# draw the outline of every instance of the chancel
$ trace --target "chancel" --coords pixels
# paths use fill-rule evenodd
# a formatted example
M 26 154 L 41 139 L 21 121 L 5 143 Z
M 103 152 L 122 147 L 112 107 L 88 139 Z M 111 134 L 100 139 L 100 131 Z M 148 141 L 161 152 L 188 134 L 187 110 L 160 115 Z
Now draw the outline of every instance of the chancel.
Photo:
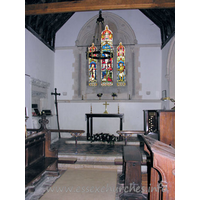
M 104 2 L 99 0 L 73 1 L 47 0 L 42 3 L 38 0 L 32 1 L 26 0 L 25 5 L 25 123 L 25 199 L 107 199 L 111 200 L 120 199 L 132 199 L 171 200 L 175 199 L 175 108 L 171 109 L 175 100 L 175 0 L 157 1 L 150 3 L 142 0 L 130 1 L 118 1 L 108 0 Z M 163 101 L 168 100 L 167 96 L 174 101 Z M 41 111 L 47 110 L 49 114 Z M 61 188 L 60 192 L 55 190 Z

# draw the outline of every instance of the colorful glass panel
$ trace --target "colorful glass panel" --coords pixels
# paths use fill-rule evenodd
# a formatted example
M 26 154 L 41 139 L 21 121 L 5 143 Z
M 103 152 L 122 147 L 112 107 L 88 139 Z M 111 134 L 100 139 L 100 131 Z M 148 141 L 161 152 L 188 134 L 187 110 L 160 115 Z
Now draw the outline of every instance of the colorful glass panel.
M 101 86 L 112 86 L 113 84 L 113 58 L 107 58 L 105 57 L 110 57 L 108 56 L 110 55 L 105 53 L 107 52 L 111 53 L 113 50 L 113 34 L 111 30 L 110 31 L 108 25 L 106 25 L 105 29 L 101 34 L 101 48 L 103 52 L 102 51 L 102 56 L 106 58 L 105 59 L 101 59 Z
M 89 86 L 97 86 L 97 72 L 96 74 L 97 70 L 97 60 L 93 58 L 89 58 L 89 66 L 88 64 L 89 70 Z M 94 52 L 98 50 L 97 49 L 94 45 L 94 43 L 92 43 L 92 46 L 88 48 L 89 53 L 90 52 Z M 92 54 L 92 57 L 95 57 L 96 55 L 97 54 Z
M 126 84 L 126 75 L 125 60 L 125 48 L 120 41 L 118 48 L 117 46 L 117 86 L 125 86 Z

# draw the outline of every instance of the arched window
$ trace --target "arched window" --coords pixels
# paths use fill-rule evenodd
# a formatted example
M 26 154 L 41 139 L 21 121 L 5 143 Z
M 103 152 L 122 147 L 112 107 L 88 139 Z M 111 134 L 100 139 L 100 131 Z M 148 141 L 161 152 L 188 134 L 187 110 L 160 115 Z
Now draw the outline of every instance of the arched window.
M 92 58 L 87 59 L 89 60 L 88 70 L 89 72 L 89 86 L 97 86 L 97 60 Z M 90 52 L 94 52 L 98 50 L 97 49 L 94 45 L 94 43 L 92 43 L 92 46 L 88 48 L 89 53 Z M 96 56 L 96 54 L 93 54 L 93 56 Z
M 116 57 L 112 58 L 108 58 L 109 54 L 104 53 L 106 52 L 110 52 L 109 53 L 113 52 L 113 33 L 109 28 L 107 24 L 105 28 L 105 29 L 101 34 L 101 57 L 105 58 L 106 59 L 101 59 L 101 86 L 113 86 L 113 62 L 115 58 L 117 62 L 116 61 L 117 68 L 116 66 L 117 71 L 117 86 L 126 86 L 126 77 L 125 58 L 125 48 L 122 44 L 122 42 L 120 42 L 116 49 L 117 52 Z M 92 42 L 92 46 L 88 48 L 88 51 L 92 53 L 90 58 L 88 56 L 89 64 L 88 68 L 89 74 L 89 81 L 88 79 L 89 86 L 97 86 L 97 59 L 95 59 L 97 49 Z
M 73 63 L 74 69 L 73 76 L 74 84 L 73 82 L 74 94 L 73 99 L 80 99 L 83 95 L 83 99 L 98 99 L 97 94 L 99 93 L 103 93 L 103 98 L 108 99 L 114 99 L 111 95 L 113 93 L 117 93 L 117 99 L 123 100 L 126 99 L 140 99 L 141 97 L 140 93 L 141 89 L 140 77 L 140 73 L 139 69 L 140 65 L 139 58 L 139 48 L 135 45 L 137 44 L 137 40 L 134 32 L 130 25 L 122 18 L 115 14 L 108 12 L 103 13 L 104 23 L 113 34 L 110 34 L 112 43 L 101 45 L 101 37 L 99 37 L 99 43 L 93 40 L 94 39 L 94 35 L 98 14 L 89 20 L 84 25 L 80 31 L 77 38 L 76 43 L 76 48 L 74 48 L 75 62 Z M 90 61 L 86 56 L 86 52 L 88 52 L 88 49 L 92 47 L 92 43 L 95 43 L 94 48 L 96 47 L 99 53 L 98 49 L 105 48 L 109 51 L 108 45 L 113 48 L 113 59 L 108 58 L 102 59 L 95 59 L 93 55 Z M 104 64 L 107 63 L 106 67 L 109 69 L 112 68 L 112 70 L 108 70 L 107 76 L 108 82 L 103 82 L 102 79 L 103 74 L 102 65 Z M 118 78 L 120 71 L 117 70 L 121 64 L 120 59 L 122 59 L 124 65 L 123 78 L 121 82 Z M 121 41 L 124 49 L 122 47 L 122 54 L 117 55 L 117 48 L 119 45 Z M 107 29 L 103 28 L 101 32 L 101 33 Z M 97 56 L 102 57 L 98 52 Z M 109 54 L 105 54 L 105 56 L 109 56 Z M 105 83 L 105 87 L 101 85 Z M 113 61 L 110 64 L 109 61 Z M 124 57 L 122 56 L 124 53 Z
M 107 55 L 108 54 L 105 54 L 101 55 L 106 58 L 104 59 L 102 59 L 101 62 L 101 86 L 112 86 L 113 84 L 113 58 L 106 59 Z M 113 48 L 113 34 L 111 30 L 110 31 L 108 26 L 107 24 L 104 31 L 102 31 L 101 38 L 101 49 L 105 52 L 111 52 L 111 51 Z
M 125 86 L 126 84 L 126 75 L 125 60 L 125 48 L 122 44 L 122 42 L 120 42 L 118 47 L 117 48 L 117 86 Z

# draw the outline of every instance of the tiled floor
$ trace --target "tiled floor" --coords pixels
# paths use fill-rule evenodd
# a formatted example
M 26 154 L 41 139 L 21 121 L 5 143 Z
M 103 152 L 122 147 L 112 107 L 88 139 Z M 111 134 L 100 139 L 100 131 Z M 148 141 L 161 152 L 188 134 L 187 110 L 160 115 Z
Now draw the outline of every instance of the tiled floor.
M 87 141 L 85 137 L 78 137 L 77 148 L 77 152 L 79 155 L 90 154 L 107 155 L 112 156 L 122 155 L 122 151 L 124 144 L 124 142 L 115 142 L 115 144 L 110 144 L 106 142 L 104 143 L 99 142 L 95 142 L 91 143 L 90 141 Z M 76 153 L 75 138 L 73 137 L 71 138 L 62 138 L 52 144 L 51 147 L 54 148 L 58 149 L 58 152 L 61 153 L 74 154 Z M 136 142 L 139 140 L 135 137 L 129 139 L 130 142 Z M 68 143 L 65 142 L 70 142 Z
M 91 143 L 93 144 L 88 143 L 90 144 L 78 144 L 77 146 L 77 150 L 78 154 L 100 154 L 104 155 L 107 154 L 111 155 L 122 154 L 122 145 L 111 145 L 99 144 Z M 66 139 L 61 139 L 58 141 L 51 145 L 53 146 L 51 147 L 57 148 L 59 153 L 65 153 L 72 154 L 76 152 L 76 149 L 75 144 L 67 144 L 65 143 Z

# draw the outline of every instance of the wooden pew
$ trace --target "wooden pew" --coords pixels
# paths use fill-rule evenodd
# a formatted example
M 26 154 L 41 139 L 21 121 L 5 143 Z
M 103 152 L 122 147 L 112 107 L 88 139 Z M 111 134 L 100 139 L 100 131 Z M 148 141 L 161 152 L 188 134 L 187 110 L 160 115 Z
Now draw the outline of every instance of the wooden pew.
M 45 171 L 48 175 L 59 176 L 57 163 L 58 159 L 58 154 L 57 150 L 53 149 L 55 150 L 50 149 L 50 134 L 52 134 L 48 131 L 44 131 L 34 134 L 26 139 L 25 142 L 25 184 L 26 190 L 30 191 L 34 191 L 36 183 L 42 178 L 42 177 Z
M 35 190 L 35 186 L 39 181 L 42 177 L 44 173 L 49 175 L 50 176 L 57 176 L 59 175 L 58 168 L 58 163 L 75 163 L 77 159 L 59 160 L 58 159 L 58 150 L 50 148 L 51 142 L 51 132 L 68 132 L 73 135 L 75 136 L 75 140 L 76 152 L 77 150 L 77 137 L 85 132 L 84 130 L 66 130 L 48 129 L 47 130 L 46 125 L 49 121 L 47 120 L 45 115 L 42 115 L 38 122 L 42 125 L 39 129 L 28 129 L 26 130 L 32 132 L 36 132 L 36 133 L 26 138 L 25 143 L 25 181 L 26 193 L 31 192 Z
M 29 131 L 36 131 L 36 132 L 25 139 L 25 190 L 26 194 L 29 192 L 33 192 L 35 189 L 35 187 L 39 182 L 43 176 L 43 175 L 47 174 L 50 176 L 57 176 L 59 175 L 58 168 L 58 152 L 56 149 L 52 149 L 50 148 L 51 140 L 51 133 L 50 131 L 46 129 L 46 123 L 48 123 L 48 120 L 46 120 L 46 117 L 43 117 L 40 122 L 44 125 L 39 129 L 36 130 L 32 129 L 26 129 Z
M 129 187 L 132 182 L 133 184 L 133 181 L 135 185 L 141 187 L 141 154 L 139 150 L 136 146 L 124 146 L 123 151 L 123 167 L 125 178 L 125 187 Z
M 137 147 L 133 146 L 124 146 L 123 157 L 123 174 L 122 178 L 124 178 L 124 193 L 119 197 L 122 199 L 139 199 L 160 200 L 175 200 L 175 149 L 171 146 L 150 137 L 146 135 L 140 134 L 139 133 L 138 137 L 141 143 L 141 149 L 143 149 L 148 156 L 145 164 L 141 159 L 141 151 Z M 143 190 L 141 183 L 142 178 L 141 177 L 141 165 L 146 164 L 148 168 L 148 184 L 147 191 L 144 193 L 148 192 L 148 197 L 142 192 Z M 135 186 L 133 188 L 133 181 Z
M 145 135 L 137 135 L 144 144 L 144 149 L 149 155 L 150 161 L 148 164 L 148 179 L 149 181 L 148 186 L 149 194 L 148 192 L 149 198 L 147 199 L 154 200 L 175 200 L 175 149 L 171 146 Z
M 123 194 L 120 195 L 120 199 L 141 199 L 139 200 L 147 199 L 147 196 L 144 194 L 142 194 L 142 180 L 141 165 L 147 164 L 142 162 L 142 156 L 140 151 L 140 147 L 137 147 L 132 145 L 130 146 L 124 146 L 123 149 L 123 170 L 121 178 L 123 179 L 124 177 L 124 189 Z

